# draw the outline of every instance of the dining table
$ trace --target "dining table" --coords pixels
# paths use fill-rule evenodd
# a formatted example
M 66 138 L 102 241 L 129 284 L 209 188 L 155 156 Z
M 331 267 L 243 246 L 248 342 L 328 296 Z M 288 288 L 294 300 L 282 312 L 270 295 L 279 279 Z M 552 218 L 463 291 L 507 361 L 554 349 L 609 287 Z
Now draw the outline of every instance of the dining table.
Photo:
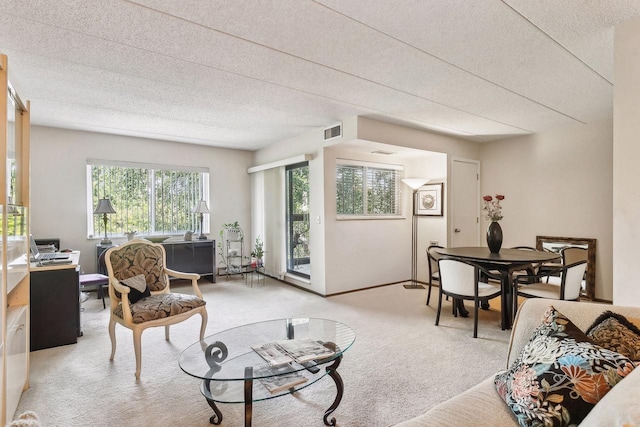
M 505 248 L 496 253 L 492 253 L 488 247 L 452 247 L 450 248 L 436 248 L 435 251 L 439 254 L 450 258 L 463 260 L 472 262 L 487 270 L 499 272 L 500 276 L 501 290 L 501 326 L 503 330 L 511 328 L 514 309 L 512 296 L 513 286 L 512 282 L 513 278 L 513 272 L 523 270 L 530 269 L 533 264 L 550 262 L 561 258 L 558 253 L 543 251 Z

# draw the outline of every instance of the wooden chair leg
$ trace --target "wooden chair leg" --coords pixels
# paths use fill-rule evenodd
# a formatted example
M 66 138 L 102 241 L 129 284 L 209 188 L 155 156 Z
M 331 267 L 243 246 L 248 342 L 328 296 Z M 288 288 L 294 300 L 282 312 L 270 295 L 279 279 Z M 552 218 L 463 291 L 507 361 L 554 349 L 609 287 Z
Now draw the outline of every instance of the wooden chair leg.
M 115 326 L 116 322 L 112 319 L 110 319 L 108 329 L 111 342 L 112 349 L 110 357 L 110 360 L 113 360 L 115 355 L 116 349 L 116 345 Z
M 477 297 L 474 300 L 474 330 L 473 337 L 477 339 L 478 321 L 479 301 Z
M 432 288 L 432 281 L 430 277 L 429 283 L 428 296 L 427 295 L 426 305 L 429 305 L 430 301 L 431 294 Z
M 438 305 L 436 318 L 435 323 L 436 326 L 438 326 L 439 322 L 440 315 L 441 311 L 442 303 L 442 291 L 440 287 L 439 294 Z
M 207 323 L 208 321 L 208 314 L 205 308 L 200 312 L 202 319 L 202 321 L 200 331 L 200 335 L 199 337 L 200 341 L 203 341 Z
M 136 362 L 136 370 L 135 375 L 137 380 L 141 379 L 140 378 L 141 366 L 141 338 L 142 330 L 134 329 L 133 332 L 134 349 Z

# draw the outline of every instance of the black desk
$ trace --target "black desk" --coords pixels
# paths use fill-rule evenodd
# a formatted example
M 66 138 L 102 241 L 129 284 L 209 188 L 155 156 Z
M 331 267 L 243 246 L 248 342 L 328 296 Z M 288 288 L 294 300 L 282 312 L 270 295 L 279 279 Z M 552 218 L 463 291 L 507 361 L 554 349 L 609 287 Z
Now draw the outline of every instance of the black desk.
M 47 348 L 76 343 L 77 337 L 82 336 L 80 320 L 79 283 L 79 274 L 80 268 L 78 264 L 79 252 L 71 253 L 72 264 L 51 265 L 38 267 L 33 263 L 30 272 L 30 350 L 33 351 Z
M 520 270 L 524 270 L 533 263 L 538 263 L 551 261 L 560 258 L 559 254 L 549 252 L 514 249 L 501 249 L 500 253 L 496 254 L 490 252 L 489 248 L 485 247 L 457 247 L 453 248 L 436 248 L 435 251 L 439 254 L 453 258 L 457 258 L 473 262 L 488 270 L 496 270 L 500 272 L 501 278 L 501 323 L 502 329 L 510 329 L 512 325 L 512 313 L 513 309 L 512 292 L 512 272 Z

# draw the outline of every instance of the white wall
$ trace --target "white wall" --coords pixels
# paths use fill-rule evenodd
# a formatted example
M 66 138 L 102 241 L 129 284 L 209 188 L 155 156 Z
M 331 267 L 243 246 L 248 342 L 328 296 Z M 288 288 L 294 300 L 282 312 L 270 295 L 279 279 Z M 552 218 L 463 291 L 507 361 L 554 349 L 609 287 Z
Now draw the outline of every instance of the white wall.
M 404 166 L 405 177 L 431 178 L 439 181 L 446 172 L 446 154 L 419 151 L 412 159 L 391 155 L 372 154 L 345 149 L 339 144 L 325 149 L 325 200 L 326 262 L 328 267 L 326 273 L 326 288 L 328 294 L 332 294 L 384 284 L 408 280 L 411 276 L 412 190 L 402 183 L 403 199 L 403 216 L 397 219 L 365 220 L 361 219 L 349 220 L 338 220 L 336 212 L 335 173 L 336 159 L 354 160 Z M 418 228 L 420 235 L 418 247 L 418 280 L 427 281 L 428 276 L 425 251 L 429 240 L 443 239 L 446 234 L 446 222 L 440 217 L 418 217 Z
M 276 143 L 256 152 L 253 161 L 254 166 L 261 165 L 290 158 L 302 154 L 309 154 L 314 157 L 309 162 L 309 214 L 310 218 L 309 241 L 309 249 L 311 256 L 311 280 L 299 279 L 291 275 L 287 277 L 287 281 L 322 295 L 326 294 L 325 283 L 325 250 L 324 229 L 325 223 L 323 206 L 324 190 L 323 129 L 315 129 L 307 133 L 294 138 Z M 265 196 L 265 204 L 268 208 L 268 218 L 272 218 L 270 223 L 265 223 L 265 233 L 269 241 L 267 250 L 272 251 L 267 256 L 267 261 L 278 262 L 277 266 L 266 265 L 267 273 L 279 277 L 286 272 L 286 252 L 285 229 L 286 225 L 284 219 L 286 199 L 284 173 L 281 166 L 278 171 L 267 171 L 265 184 L 268 192 Z M 272 220 L 279 214 L 282 220 Z M 277 178 L 274 174 L 279 174 Z
M 419 216 L 417 219 L 418 241 L 417 250 L 417 277 L 419 281 L 428 282 L 428 260 L 426 255 L 426 251 L 432 241 L 443 247 L 449 246 L 448 239 L 448 209 L 447 188 L 448 184 L 447 175 L 447 155 L 442 153 L 426 152 L 427 155 L 412 161 L 407 165 L 407 177 L 429 178 L 428 184 L 439 183 L 443 183 L 443 216 Z M 411 197 L 409 192 L 407 198 Z
M 352 117 L 343 120 L 343 138 L 324 144 L 322 129 L 313 130 L 304 135 L 274 144 L 256 152 L 253 165 L 264 164 L 301 154 L 314 154 L 314 159 L 310 163 L 310 201 L 312 274 L 310 283 L 296 282 L 296 284 L 326 295 L 382 284 L 410 279 L 411 273 L 411 220 L 377 221 L 336 221 L 335 216 L 335 159 L 341 142 L 355 139 L 371 141 L 473 158 L 478 158 L 479 145 L 475 143 L 360 117 Z M 443 154 L 430 160 L 418 159 L 413 163 L 405 159 L 407 175 L 420 176 L 442 180 L 446 174 L 446 162 Z M 438 240 L 441 244 L 446 245 L 446 218 L 420 218 L 420 253 L 424 253 L 429 240 Z M 419 280 L 427 280 L 426 259 L 419 258 Z M 407 189 L 405 195 L 406 212 L 410 212 L 411 192 Z M 388 156 L 377 157 L 378 161 L 388 161 Z M 361 160 L 372 159 L 365 155 Z M 320 224 L 315 220 L 320 215 Z
M 596 269 L 596 298 L 612 300 L 612 196 L 611 191 L 613 184 L 612 157 L 612 123 L 610 119 L 585 125 L 579 124 L 534 135 L 524 136 L 482 144 L 481 189 L 483 195 L 505 194 L 506 199 L 502 202 L 504 218 L 501 222 L 504 236 L 503 247 L 522 245 L 535 246 L 536 235 L 591 238 L 597 238 Z M 489 225 L 483 219 L 483 230 Z
M 377 221 L 336 221 L 335 216 L 335 158 L 349 156 L 354 159 L 394 163 L 389 156 L 377 156 L 372 154 L 354 153 L 348 154 L 340 153 L 340 145 L 325 150 L 325 183 L 327 191 L 325 197 L 327 273 L 327 294 L 342 292 L 376 285 L 411 279 L 411 228 L 412 191 L 405 188 L 404 206 L 405 220 Z M 416 149 L 425 152 L 410 160 L 406 158 L 394 162 L 405 165 L 405 177 L 431 178 L 435 182 L 445 182 L 447 167 L 445 153 L 472 158 L 479 158 L 479 145 L 475 143 L 370 119 L 358 116 L 356 139 Z M 428 272 L 426 250 L 430 240 L 436 240 L 444 247 L 447 243 L 447 208 L 445 199 L 445 216 L 441 218 L 429 217 L 420 217 L 418 221 L 419 240 L 418 249 L 418 280 L 427 281 Z
M 211 232 L 210 237 L 217 240 L 221 224 L 238 220 L 250 236 L 251 217 L 250 206 L 250 180 L 246 171 L 252 159 L 252 152 L 216 148 L 188 144 L 43 127 L 31 126 L 31 230 L 35 238 L 60 237 L 62 247 L 82 250 L 80 263 L 84 272 L 96 272 L 96 245 L 101 238 L 87 239 L 86 186 L 86 158 L 118 160 L 175 165 L 210 167 L 210 212 L 209 218 Z M 124 237 L 120 239 L 112 239 L 115 244 L 125 241 Z M 251 248 L 246 246 L 245 250 L 249 253 Z
M 640 134 L 640 53 L 640 19 L 635 19 L 616 26 L 615 33 L 614 75 L 615 79 L 614 94 L 613 191 L 613 302 L 616 304 L 640 306 L 640 284 L 638 280 L 638 243 L 640 239 L 640 228 L 639 224 L 640 212 L 640 172 L 638 165 L 640 154 L 640 145 L 638 141 Z

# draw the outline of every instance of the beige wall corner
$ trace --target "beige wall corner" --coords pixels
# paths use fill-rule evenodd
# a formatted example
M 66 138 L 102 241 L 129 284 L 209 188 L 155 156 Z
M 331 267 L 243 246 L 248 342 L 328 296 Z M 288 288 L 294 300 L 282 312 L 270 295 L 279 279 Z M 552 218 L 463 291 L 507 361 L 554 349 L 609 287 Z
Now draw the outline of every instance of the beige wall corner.
M 640 153 L 640 19 L 634 19 L 618 25 L 615 30 L 614 53 L 614 118 L 613 173 L 613 304 L 640 306 L 640 283 L 638 277 L 638 244 L 640 240 L 640 171 L 637 164 Z
M 572 125 L 536 134 L 495 141 L 482 144 L 481 194 L 504 194 L 507 198 L 502 202 L 504 218 L 501 222 L 504 234 L 503 247 L 522 245 L 535 246 L 537 235 L 597 239 L 596 268 L 596 298 L 608 300 L 612 299 L 612 139 L 612 121 L 608 119 L 593 123 Z M 488 223 L 485 219 L 482 226 L 486 230 Z

